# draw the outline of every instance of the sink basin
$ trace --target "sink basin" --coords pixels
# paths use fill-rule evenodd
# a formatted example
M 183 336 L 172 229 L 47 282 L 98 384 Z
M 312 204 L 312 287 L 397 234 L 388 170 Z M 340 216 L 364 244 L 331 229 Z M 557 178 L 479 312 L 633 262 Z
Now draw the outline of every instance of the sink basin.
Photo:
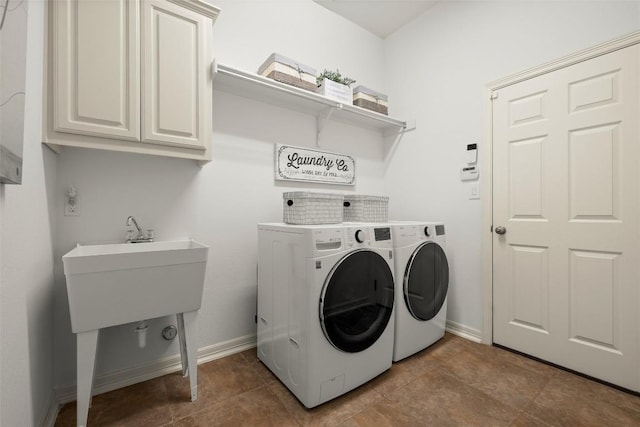
M 208 247 L 193 240 L 181 241 L 165 241 L 135 244 L 79 245 L 63 256 L 64 271 L 66 278 L 72 330 L 76 333 L 173 314 L 198 310 L 201 304 Z

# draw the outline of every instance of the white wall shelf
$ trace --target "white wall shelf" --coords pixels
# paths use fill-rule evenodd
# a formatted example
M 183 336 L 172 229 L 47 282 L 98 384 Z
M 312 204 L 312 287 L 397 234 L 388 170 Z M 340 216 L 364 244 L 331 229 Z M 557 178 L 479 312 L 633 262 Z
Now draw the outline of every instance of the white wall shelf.
M 289 85 L 252 73 L 214 62 L 213 68 L 214 84 L 214 89 L 283 107 L 317 116 L 318 144 L 322 132 L 330 120 L 335 120 L 371 129 L 377 129 L 385 135 L 398 135 L 415 129 L 415 124 L 352 105 L 343 104 L 318 94 Z

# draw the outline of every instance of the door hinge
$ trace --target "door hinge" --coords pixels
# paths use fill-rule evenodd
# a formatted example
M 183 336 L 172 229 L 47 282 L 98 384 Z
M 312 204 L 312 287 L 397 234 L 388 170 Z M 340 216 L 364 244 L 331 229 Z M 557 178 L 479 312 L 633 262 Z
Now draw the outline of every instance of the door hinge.
M 493 230 L 493 225 L 491 225 L 490 227 L 490 231 L 492 234 Z
M 497 99 L 498 97 L 498 93 L 497 91 L 493 91 L 492 93 L 491 91 L 490 99 Z

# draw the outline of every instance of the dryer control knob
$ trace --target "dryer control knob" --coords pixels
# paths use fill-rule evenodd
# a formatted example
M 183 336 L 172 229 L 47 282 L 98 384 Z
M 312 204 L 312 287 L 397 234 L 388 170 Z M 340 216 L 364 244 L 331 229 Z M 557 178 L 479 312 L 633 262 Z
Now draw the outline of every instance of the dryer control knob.
M 357 230 L 355 233 L 355 238 L 358 243 L 364 243 L 363 230 Z
M 424 230 L 424 234 L 428 237 L 430 236 L 429 233 L 429 227 L 427 226 L 425 226 Z

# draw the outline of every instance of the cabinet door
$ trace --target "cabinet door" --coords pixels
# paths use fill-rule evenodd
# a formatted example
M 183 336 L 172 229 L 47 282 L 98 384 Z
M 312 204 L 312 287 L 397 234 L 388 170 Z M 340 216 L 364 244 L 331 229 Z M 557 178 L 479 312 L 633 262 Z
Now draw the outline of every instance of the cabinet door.
M 165 0 L 147 0 L 142 3 L 142 47 L 143 51 L 142 68 L 142 141 L 204 150 L 208 148 L 211 135 L 212 84 L 210 69 L 213 58 L 211 50 L 212 25 L 211 20 L 189 9 L 183 8 Z
M 139 46 L 138 26 L 139 12 L 138 2 L 126 0 L 81 1 L 58 0 L 52 2 L 53 70 L 52 84 L 54 113 L 53 122 L 55 131 L 132 140 L 139 140 L 140 131 Z

